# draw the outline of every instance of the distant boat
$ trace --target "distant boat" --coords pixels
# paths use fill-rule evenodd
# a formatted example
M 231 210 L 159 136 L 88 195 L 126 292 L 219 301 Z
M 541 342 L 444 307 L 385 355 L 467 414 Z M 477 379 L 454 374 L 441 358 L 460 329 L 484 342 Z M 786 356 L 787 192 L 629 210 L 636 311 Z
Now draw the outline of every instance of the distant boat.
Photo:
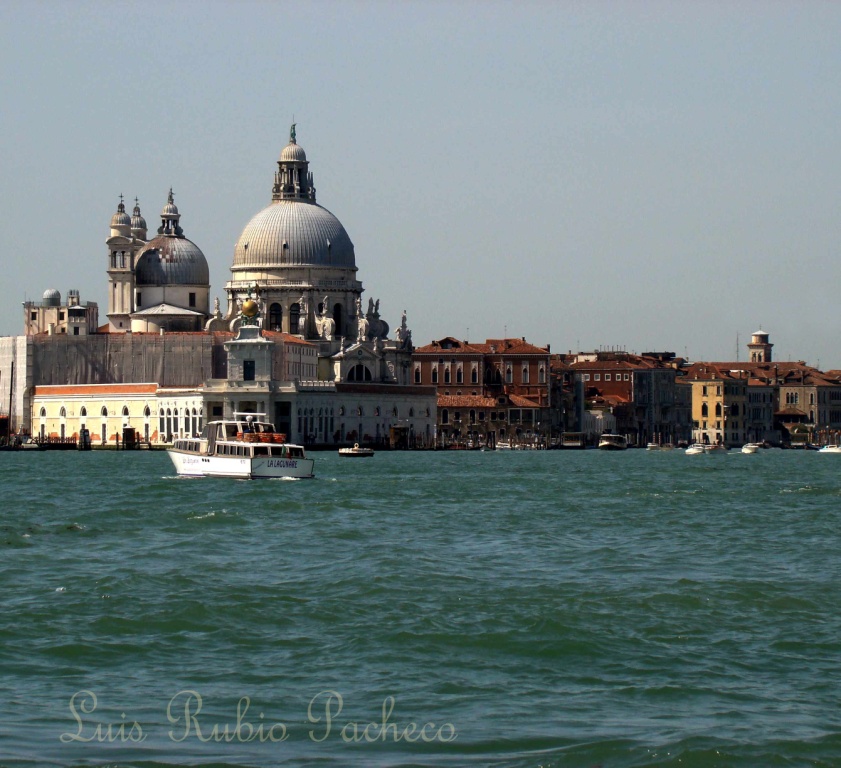
M 724 454 L 728 451 L 727 447 L 723 444 L 715 444 L 713 445 L 705 445 L 704 448 L 706 453 L 719 454 Z
M 741 452 L 745 454 L 753 454 L 757 452 L 760 447 L 758 443 L 747 443 L 741 447 Z
M 375 454 L 373 448 L 361 447 L 356 442 L 352 448 L 341 448 L 338 452 L 340 457 L 371 457 Z
M 628 446 L 626 437 L 624 435 L 610 434 L 602 434 L 599 440 L 598 448 L 602 450 L 625 450 Z
M 841 445 L 826 445 L 819 449 L 818 453 L 841 453 Z
M 705 446 L 702 444 L 696 443 L 691 445 L 686 449 L 685 454 L 688 455 L 697 455 L 706 453 Z

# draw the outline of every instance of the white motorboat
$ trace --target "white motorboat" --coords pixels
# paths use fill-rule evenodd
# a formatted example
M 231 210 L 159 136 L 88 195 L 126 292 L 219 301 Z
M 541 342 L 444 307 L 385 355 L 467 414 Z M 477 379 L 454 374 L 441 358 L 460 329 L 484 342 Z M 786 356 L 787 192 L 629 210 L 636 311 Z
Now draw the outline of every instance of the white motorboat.
M 825 445 L 819 449 L 818 453 L 841 453 L 841 445 Z
M 741 447 L 741 452 L 745 454 L 755 454 L 760 448 L 759 444 L 755 443 L 747 443 Z
M 685 455 L 697 455 L 706 453 L 705 445 L 696 443 L 689 446 L 685 451 Z
M 626 437 L 624 435 L 610 434 L 602 434 L 599 439 L 598 448 L 602 450 L 626 450 L 628 446 Z
M 208 422 L 199 438 L 180 438 L 175 440 L 172 447 L 167 451 L 179 475 L 225 477 L 245 479 L 266 478 L 270 479 L 314 477 L 314 460 L 307 458 L 303 446 L 287 443 L 285 434 L 278 433 L 270 422 L 255 420 L 263 414 L 235 414 L 233 419 Z
M 338 452 L 340 457 L 371 457 L 375 454 L 373 448 L 361 447 L 356 442 L 352 448 L 341 448 Z

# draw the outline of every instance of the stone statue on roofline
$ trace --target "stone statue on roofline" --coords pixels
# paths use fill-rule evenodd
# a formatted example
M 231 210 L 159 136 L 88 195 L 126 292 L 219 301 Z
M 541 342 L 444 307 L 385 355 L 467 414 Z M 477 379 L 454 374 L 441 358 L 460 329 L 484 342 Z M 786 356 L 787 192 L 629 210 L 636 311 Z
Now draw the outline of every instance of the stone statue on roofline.
M 316 325 L 320 338 L 327 340 L 332 340 L 335 329 L 335 321 L 331 314 L 329 304 L 329 295 L 324 297 L 321 316 L 316 319 Z
M 305 294 L 304 296 L 303 292 L 298 302 L 299 306 L 299 311 L 297 333 L 302 336 L 306 337 L 306 332 L 308 311 L 308 307 Z M 293 329 L 290 329 L 293 333 L 297 332 Z

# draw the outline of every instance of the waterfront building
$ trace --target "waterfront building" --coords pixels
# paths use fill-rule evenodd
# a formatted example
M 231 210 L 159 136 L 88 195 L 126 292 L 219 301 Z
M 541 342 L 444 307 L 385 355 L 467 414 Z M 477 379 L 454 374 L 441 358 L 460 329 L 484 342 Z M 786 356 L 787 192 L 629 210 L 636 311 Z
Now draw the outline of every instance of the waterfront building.
M 671 353 L 650 353 L 638 355 L 616 350 L 601 351 L 564 355 L 557 363 L 559 370 L 567 369 L 580 384 L 585 411 L 609 411 L 615 418 L 615 430 L 626 437 L 631 445 L 645 446 L 649 442 L 675 443 L 686 438 L 687 430 L 676 387 L 677 369 L 681 362 Z M 584 419 L 581 432 L 598 427 L 607 422 Z M 590 433 L 587 438 L 592 442 L 599 436 Z
M 412 378 L 416 385 L 437 387 L 437 429 L 440 444 L 469 443 L 475 445 L 494 444 L 499 441 L 510 441 L 543 445 L 549 438 L 552 426 L 550 366 L 550 350 L 532 345 L 524 339 L 489 339 L 482 343 L 472 343 L 451 337 L 446 337 L 414 350 L 412 357 Z
M 724 442 L 730 446 L 750 441 L 772 443 L 825 442 L 841 433 L 841 372 L 822 372 L 802 361 L 788 362 L 773 361 L 768 332 L 756 331 L 748 345 L 750 360 L 746 362 L 710 362 L 696 363 L 686 368 L 684 382 L 691 387 L 693 416 L 695 435 L 699 442 Z

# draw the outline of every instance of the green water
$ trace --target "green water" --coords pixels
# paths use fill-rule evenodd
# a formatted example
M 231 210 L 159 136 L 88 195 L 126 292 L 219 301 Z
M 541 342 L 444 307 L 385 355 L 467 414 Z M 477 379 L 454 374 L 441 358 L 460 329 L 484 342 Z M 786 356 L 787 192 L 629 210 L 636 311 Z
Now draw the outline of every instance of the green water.
M 690 457 L 682 453 L 590 452 L 393 453 L 355 461 L 317 453 L 315 481 L 178 480 L 164 453 L 0 454 L 2 504 L 0 582 L 0 766 L 23 766 L 564 766 L 841 766 L 841 534 L 841 457 L 789 451 Z

